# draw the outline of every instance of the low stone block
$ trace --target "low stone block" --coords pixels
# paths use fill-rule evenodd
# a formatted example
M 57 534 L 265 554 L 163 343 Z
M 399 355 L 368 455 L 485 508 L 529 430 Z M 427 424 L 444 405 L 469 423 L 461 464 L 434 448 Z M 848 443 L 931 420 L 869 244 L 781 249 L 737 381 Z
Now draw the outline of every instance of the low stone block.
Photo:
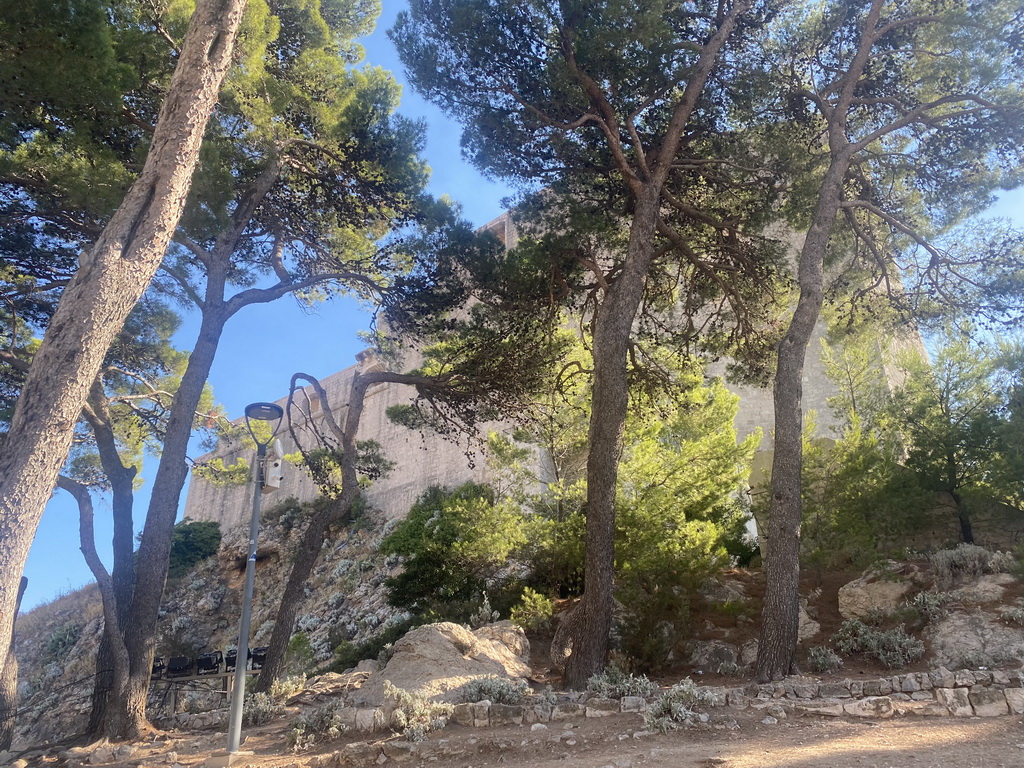
M 974 709 L 974 715 L 981 717 L 1001 716 L 1009 713 L 1009 709 L 1004 692 L 996 689 L 976 687 L 969 692 L 969 700 Z
M 880 695 L 886 695 L 890 694 L 893 690 L 890 680 L 885 678 L 880 678 L 878 682 L 879 684 Z
M 383 711 L 377 709 L 357 709 L 355 715 L 355 728 L 359 731 L 370 732 L 383 729 L 384 721 Z
M 933 688 L 951 688 L 955 687 L 955 677 L 951 671 L 944 667 L 940 667 L 930 671 L 929 676 L 931 680 Z
M 992 683 L 993 677 L 992 672 L 987 670 L 974 670 L 975 685 L 988 685 Z
M 794 711 L 798 713 L 809 714 L 814 714 L 828 716 L 841 716 L 845 714 L 843 702 L 837 699 L 819 699 L 808 701 L 799 701 L 794 704 Z
M 1003 688 L 1009 687 L 1011 684 L 1009 675 L 1003 671 L 996 670 L 991 673 L 992 677 L 992 684 L 996 685 Z
M 605 717 L 619 713 L 619 701 L 615 699 L 599 698 L 590 699 L 586 704 L 585 713 L 586 718 L 596 718 Z
M 1008 688 L 1003 692 L 1009 708 L 1010 712 L 1015 715 L 1019 715 L 1024 714 L 1024 689 L 1016 688 Z
M 473 719 L 472 705 L 467 703 L 461 703 L 454 706 L 450 720 L 459 725 L 473 727 Z
M 524 707 L 517 705 L 492 704 L 489 709 L 489 721 L 491 726 L 502 725 L 522 725 L 524 717 Z
M 537 722 L 546 723 L 551 720 L 553 712 L 553 705 L 546 703 L 534 705 L 533 712 Z
M 907 693 L 911 693 L 919 691 L 921 688 L 916 674 L 907 674 L 902 677 L 901 691 Z
M 864 685 L 862 681 L 851 681 L 849 683 L 849 687 L 852 698 L 860 698 L 864 696 Z
M 930 691 L 918 691 L 910 694 L 912 701 L 934 701 L 934 694 Z
M 624 713 L 636 713 L 645 712 L 647 708 L 647 702 L 643 697 L 631 696 L 624 696 L 620 701 L 620 711 Z M 726 696 L 723 690 L 723 707 L 726 703 L 724 700 Z
M 964 688 L 935 688 L 936 701 L 945 706 L 951 715 L 959 717 L 969 717 L 973 716 L 974 712 L 968 697 L 968 691 Z
M 401 740 L 392 740 L 383 742 L 383 753 L 387 758 L 396 762 L 409 762 L 416 758 L 418 751 L 418 745 L 412 742 Z
M 381 756 L 381 750 L 378 745 L 366 742 L 354 742 L 346 745 L 340 750 L 335 753 L 335 763 L 339 766 L 361 766 L 374 763 Z
M 729 692 L 727 696 L 727 703 L 730 708 L 742 710 L 750 707 L 753 700 L 750 697 L 743 693 L 735 692 Z
M 487 727 L 489 724 L 489 713 L 491 706 L 490 701 L 482 701 L 470 705 L 472 709 L 474 727 Z
M 894 709 L 893 702 L 887 697 L 877 696 L 879 697 L 871 697 L 845 702 L 843 705 L 844 712 L 848 715 L 855 717 L 869 717 L 886 718 L 891 717 L 894 713 Z
M 864 696 L 877 696 L 882 695 L 881 690 L 880 681 L 872 681 L 864 681 L 862 685 L 862 691 Z
M 931 677 L 929 673 L 918 673 L 917 676 L 921 690 L 930 690 L 935 686 L 933 686 Z
M 824 683 L 819 686 L 819 695 L 823 698 L 850 698 L 851 694 L 848 685 L 849 681 L 844 681 L 840 683 Z
M 806 684 L 804 685 L 796 685 L 792 686 L 792 694 L 794 698 L 803 699 L 813 699 L 818 695 L 819 687 L 818 685 L 812 685 Z
M 551 720 L 560 721 L 574 718 L 584 716 L 585 712 L 582 706 L 574 702 L 565 702 L 559 704 L 554 707 L 551 716 Z
M 946 706 L 933 700 L 927 701 L 919 701 L 915 700 L 908 702 L 893 702 L 894 710 L 895 714 L 900 716 L 913 715 L 931 717 L 939 716 L 944 717 L 949 716 L 949 711 Z
M 972 687 L 975 683 L 975 675 L 973 671 L 969 670 L 958 670 L 954 672 L 955 687 Z

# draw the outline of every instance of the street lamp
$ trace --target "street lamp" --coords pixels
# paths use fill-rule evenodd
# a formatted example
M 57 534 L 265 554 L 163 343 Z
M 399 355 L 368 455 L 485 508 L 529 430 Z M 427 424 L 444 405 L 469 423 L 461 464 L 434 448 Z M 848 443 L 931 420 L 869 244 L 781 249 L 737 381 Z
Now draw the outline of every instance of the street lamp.
M 229 757 L 238 751 L 240 743 L 242 712 L 244 701 L 245 682 L 254 586 L 255 567 L 260 511 L 260 504 L 264 481 L 264 467 L 268 446 L 273 440 L 284 414 L 283 407 L 273 403 L 258 402 L 248 405 L 245 409 L 246 428 L 257 446 L 256 460 L 253 471 L 254 489 L 249 541 L 249 549 L 246 567 L 245 583 L 230 715 L 227 752 Z M 270 437 L 262 442 L 253 431 L 252 420 L 272 423 Z

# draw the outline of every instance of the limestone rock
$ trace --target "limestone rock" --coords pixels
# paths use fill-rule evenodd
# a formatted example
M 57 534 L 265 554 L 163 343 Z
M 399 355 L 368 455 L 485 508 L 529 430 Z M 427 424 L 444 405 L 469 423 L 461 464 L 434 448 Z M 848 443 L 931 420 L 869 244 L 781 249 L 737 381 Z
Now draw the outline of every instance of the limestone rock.
M 992 662 L 1024 661 L 1024 627 L 1005 625 L 992 613 L 978 609 L 974 611 L 953 613 L 927 627 L 923 636 L 934 653 L 934 663 L 953 668 L 961 666 L 966 659 L 971 661 L 988 660 Z
M 871 717 L 886 718 L 891 717 L 894 713 L 894 707 L 891 699 L 883 696 L 869 697 L 844 703 L 843 707 L 845 714 L 855 717 Z
M 507 622 L 500 622 L 472 632 L 457 624 L 445 622 L 415 628 L 395 643 L 393 656 L 384 668 L 369 675 L 360 687 L 351 694 L 351 701 L 356 705 L 379 704 L 384 701 L 384 682 L 389 681 L 398 688 L 423 695 L 435 701 L 457 699 L 456 689 L 472 680 L 489 676 L 496 676 L 516 680 L 527 677 L 530 672 L 528 664 L 529 645 L 522 630 Z
M 711 671 L 715 672 L 723 665 L 736 665 L 739 657 L 738 651 L 735 645 L 716 639 L 714 640 L 696 642 L 691 656 L 690 663 L 696 666 L 706 667 Z
M 820 632 L 820 624 L 812 619 L 803 605 L 801 605 L 799 611 L 798 641 L 803 642 L 812 638 Z
M 936 700 L 947 708 L 951 715 L 961 717 L 971 717 L 974 713 L 968 697 L 968 691 L 963 688 L 936 688 L 935 691 Z
M 978 688 L 969 692 L 969 700 L 974 709 L 974 715 L 981 717 L 999 716 L 1008 714 L 1009 710 L 1007 700 L 1002 691 L 982 688 Z
M 977 604 L 1001 601 L 1005 592 L 1006 587 L 1017 580 L 1009 573 L 996 573 L 981 576 L 973 583 L 953 591 L 957 601 L 964 603 Z
M 905 601 L 906 597 L 914 589 L 907 577 L 911 574 L 900 573 L 901 569 L 891 563 L 867 571 L 864 575 L 840 588 L 838 594 L 838 605 L 840 613 L 845 619 L 862 618 L 873 610 L 892 611 Z

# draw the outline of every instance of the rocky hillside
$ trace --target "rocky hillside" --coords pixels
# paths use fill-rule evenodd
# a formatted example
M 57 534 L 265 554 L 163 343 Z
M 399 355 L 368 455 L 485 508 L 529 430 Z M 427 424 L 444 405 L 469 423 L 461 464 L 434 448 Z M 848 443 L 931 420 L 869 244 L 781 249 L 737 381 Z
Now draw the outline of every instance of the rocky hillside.
M 1024 585 L 1012 571 L 1018 568 L 1014 558 L 971 547 L 962 547 L 906 562 L 884 562 L 863 573 L 805 573 L 800 634 L 805 670 L 823 680 L 925 672 L 939 668 L 964 669 L 1019 668 L 1024 662 Z M 21 616 L 18 625 L 21 707 L 18 744 L 54 743 L 82 730 L 87 718 L 94 656 L 102 624 L 96 588 L 87 588 Z M 297 619 L 294 671 L 326 671 L 336 660 L 332 650 L 344 643 L 360 644 L 407 619 L 385 604 L 383 582 L 400 564 L 379 554 L 379 543 L 394 524 L 370 518 L 327 539 Z M 226 530 L 219 552 L 167 587 L 161 614 L 159 655 L 192 655 L 233 646 L 236 640 L 247 545 L 247 529 Z M 671 684 L 688 674 L 708 685 L 745 685 L 749 680 L 750 664 L 755 657 L 763 578 L 758 570 L 726 572 L 708 586 L 692 610 L 694 638 L 688 658 L 679 658 L 660 682 Z M 266 514 L 258 551 L 253 646 L 264 644 L 270 636 L 280 591 L 287 576 L 291 548 L 299 536 L 294 505 L 284 504 Z M 193 684 L 174 694 L 165 683 L 153 684 L 149 712 L 155 722 L 170 726 L 180 722 L 181 713 L 200 713 L 224 708 L 220 680 Z M 545 658 L 546 638 L 534 638 L 531 669 L 518 670 L 517 676 L 558 683 Z

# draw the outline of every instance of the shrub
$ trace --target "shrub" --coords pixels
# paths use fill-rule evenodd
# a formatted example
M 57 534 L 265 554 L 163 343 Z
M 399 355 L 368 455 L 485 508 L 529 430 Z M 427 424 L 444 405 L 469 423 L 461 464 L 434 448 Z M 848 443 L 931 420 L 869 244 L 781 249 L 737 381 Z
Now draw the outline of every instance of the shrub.
M 971 544 L 961 544 L 954 549 L 935 552 L 930 558 L 935 577 L 936 585 L 944 589 L 978 579 L 982 574 L 1014 570 L 1016 559 L 1009 553 L 992 553 L 981 547 Z
M 385 681 L 384 688 L 385 697 L 396 699 L 397 706 L 392 715 L 392 729 L 399 733 L 408 741 L 417 742 L 425 740 L 427 733 L 444 728 L 453 708 L 451 704 L 430 702 L 426 697 L 397 688 L 389 681 Z
M 342 671 L 355 666 L 361 661 L 367 659 L 384 659 L 383 664 L 390 658 L 390 654 L 382 654 L 387 646 L 391 646 L 408 632 L 416 624 L 411 618 L 386 626 L 379 632 L 361 643 L 354 643 L 346 641 L 341 642 L 334 650 L 335 660 L 331 666 L 331 671 Z
M 890 669 L 904 667 L 922 656 L 925 650 L 923 642 L 906 633 L 903 625 L 884 631 L 873 628 L 856 619 L 851 619 L 844 622 L 832 639 L 838 649 L 844 654 L 862 653 L 877 660 Z
M 906 606 L 915 611 L 924 618 L 926 623 L 943 618 L 948 612 L 946 606 L 955 599 L 950 592 L 928 592 L 922 591 L 906 602 Z
M 1020 626 L 1024 626 L 1024 607 L 1020 606 L 1006 610 L 1000 614 L 1000 619 L 1007 624 L 1014 624 Z
M 327 704 L 306 715 L 302 715 L 294 720 L 286 738 L 289 747 L 295 752 L 306 751 L 316 745 L 332 741 L 339 738 L 350 729 L 341 720 L 338 704 Z
M 811 670 L 817 673 L 827 673 L 836 671 L 843 666 L 843 659 L 831 649 L 824 646 L 817 646 L 810 649 L 808 656 L 808 665 Z
M 452 491 L 434 486 L 424 492 L 410 510 L 409 514 L 381 541 L 380 552 L 383 556 L 400 555 L 405 558 L 402 572 L 385 580 L 389 605 L 435 620 L 467 622 L 481 610 L 480 596 L 486 591 L 496 598 L 503 590 L 503 582 L 511 578 L 509 562 L 515 551 L 526 543 L 521 512 L 510 502 L 496 501 L 493 490 L 483 485 L 467 483 Z
M 626 673 L 616 666 L 611 665 L 602 672 L 589 678 L 587 682 L 587 690 L 599 696 L 607 698 L 620 698 L 624 696 L 635 696 L 646 697 L 652 694 L 659 687 L 644 675 L 635 676 L 631 673 Z
M 460 701 L 468 703 L 473 703 L 485 700 L 498 704 L 514 705 L 520 703 L 530 691 L 529 686 L 523 681 L 515 681 L 495 676 L 490 676 L 473 680 L 462 686 L 460 690 Z
M 672 687 L 653 702 L 646 713 L 644 722 L 646 730 L 655 730 L 663 733 L 677 728 L 679 724 L 692 724 L 693 719 L 697 714 L 695 707 L 702 704 L 707 704 L 710 698 L 708 694 L 697 686 L 689 677 Z
M 523 591 L 520 603 L 512 609 L 510 616 L 511 621 L 526 630 L 531 630 L 535 631 L 549 628 L 555 608 L 555 604 L 553 600 L 527 586 Z
M 43 648 L 45 657 L 48 661 L 62 661 L 67 656 L 78 641 L 82 631 L 82 626 L 78 622 L 68 621 L 53 631 L 45 643 Z
M 269 692 L 271 697 L 277 701 L 284 701 L 304 689 L 306 678 L 304 674 L 288 676 L 275 680 L 272 684 Z
M 273 697 L 265 693 L 260 692 L 253 694 L 247 694 L 243 704 L 242 723 L 247 726 L 258 726 L 269 722 L 284 713 L 284 707 L 275 701 Z
M 312 665 L 314 658 L 314 652 L 308 636 L 305 632 L 299 631 L 290 638 L 285 659 L 286 670 L 292 674 L 303 674 Z
M 180 578 L 198 563 L 217 553 L 221 541 L 221 532 L 219 523 L 211 521 L 202 521 L 194 522 L 186 519 L 174 526 L 168 570 L 168 578 Z

